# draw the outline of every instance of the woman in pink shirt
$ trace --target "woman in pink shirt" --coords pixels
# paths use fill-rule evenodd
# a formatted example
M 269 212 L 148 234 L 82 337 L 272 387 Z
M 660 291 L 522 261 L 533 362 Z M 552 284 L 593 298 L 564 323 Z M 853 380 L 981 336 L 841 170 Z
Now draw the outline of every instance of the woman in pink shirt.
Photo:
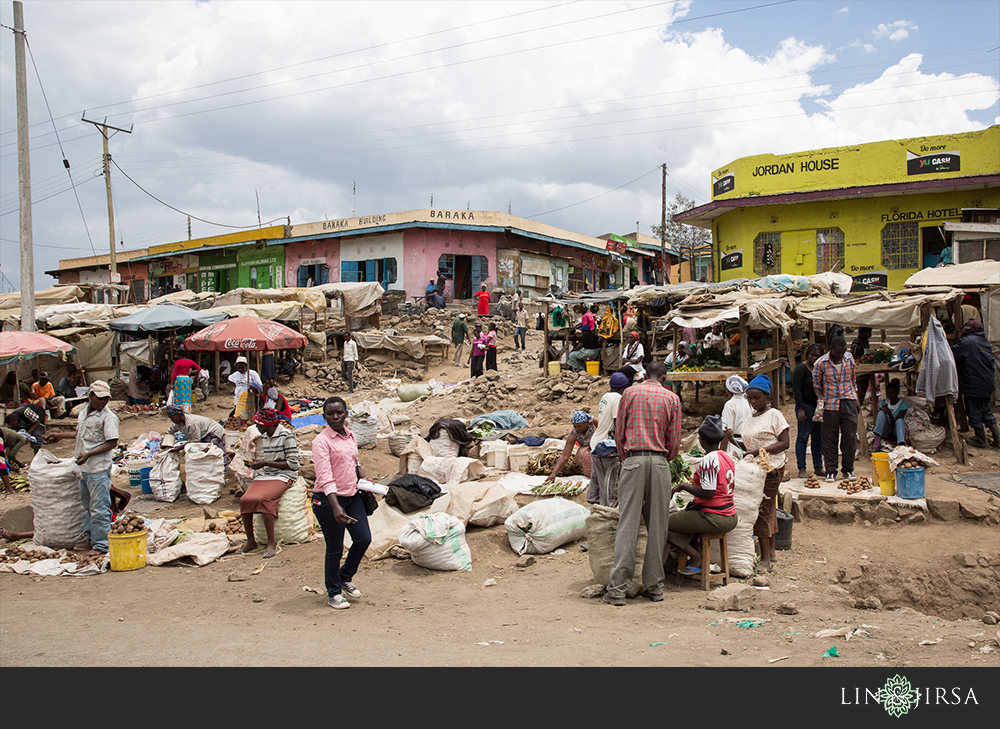
M 348 609 L 351 604 L 343 597 L 360 598 L 363 594 L 352 582 L 372 538 L 364 503 L 358 492 L 358 481 L 365 477 L 359 463 L 358 448 L 354 434 L 345 426 L 348 415 L 346 403 L 341 397 L 331 397 L 324 402 L 323 413 L 327 426 L 313 441 L 312 450 L 316 475 L 312 504 L 314 514 L 320 524 L 326 542 L 325 579 L 329 606 L 336 609 Z M 346 560 L 341 564 L 345 529 L 350 533 L 352 541 Z

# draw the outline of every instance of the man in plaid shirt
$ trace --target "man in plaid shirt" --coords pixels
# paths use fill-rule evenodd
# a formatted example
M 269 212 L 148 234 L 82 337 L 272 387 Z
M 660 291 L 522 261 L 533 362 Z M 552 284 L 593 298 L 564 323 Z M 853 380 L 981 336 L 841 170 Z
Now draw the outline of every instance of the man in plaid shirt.
M 647 527 L 648 535 L 642 571 L 642 579 L 646 596 L 654 602 L 662 601 L 664 576 L 663 557 L 666 541 L 671 493 L 670 460 L 678 455 L 681 433 L 681 410 L 679 398 L 664 386 L 667 371 L 664 362 L 655 361 L 646 367 L 646 381 L 625 389 L 620 402 L 615 428 L 615 436 L 618 452 L 623 459 L 619 479 L 619 521 L 615 543 L 615 558 L 604 600 L 611 605 L 624 606 L 626 589 L 633 576 L 640 517 Z
M 828 482 L 836 481 L 838 441 L 839 435 L 842 473 L 845 478 L 854 478 L 853 471 L 856 447 L 859 403 L 856 385 L 856 371 L 855 360 L 847 350 L 846 340 L 840 336 L 831 339 L 831 350 L 816 361 L 813 371 L 814 388 L 823 400 L 823 412 L 822 433 L 825 463 Z

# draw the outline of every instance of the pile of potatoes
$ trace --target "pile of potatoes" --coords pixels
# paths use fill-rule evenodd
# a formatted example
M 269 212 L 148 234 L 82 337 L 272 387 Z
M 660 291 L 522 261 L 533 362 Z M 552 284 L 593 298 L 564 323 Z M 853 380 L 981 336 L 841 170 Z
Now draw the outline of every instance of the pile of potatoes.
M 143 518 L 137 514 L 131 513 L 116 520 L 109 531 L 112 534 L 120 534 L 120 535 L 137 533 L 146 531 Z
M 208 531 L 214 533 L 224 533 L 228 535 L 244 533 L 243 525 L 240 517 L 228 517 L 225 526 L 222 526 L 216 522 L 210 522 L 208 526 Z
M 92 564 L 100 566 L 104 560 L 109 556 L 105 554 L 86 555 L 69 552 L 60 559 L 60 563 L 75 563 L 82 568 Z
M 809 476 L 805 481 L 803 485 L 806 489 L 807 488 L 817 489 L 821 487 L 821 483 L 819 477 L 814 473 Z
M 914 458 L 909 458 L 898 465 L 897 468 L 909 469 L 918 468 L 922 467 L 923 465 L 920 461 Z
M 840 482 L 837 489 L 846 490 L 850 494 L 871 489 L 872 487 L 867 477 L 861 476 L 854 479 L 845 479 Z

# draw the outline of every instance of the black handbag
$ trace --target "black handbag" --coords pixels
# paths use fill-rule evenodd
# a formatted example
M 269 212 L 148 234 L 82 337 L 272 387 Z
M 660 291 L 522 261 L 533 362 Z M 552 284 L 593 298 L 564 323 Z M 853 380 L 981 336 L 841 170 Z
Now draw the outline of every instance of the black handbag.
M 367 515 L 372 515 L 376 510 L 378 506 L 378 502 L 373 493 L 365 490 L 358 490 L 360 495 Z

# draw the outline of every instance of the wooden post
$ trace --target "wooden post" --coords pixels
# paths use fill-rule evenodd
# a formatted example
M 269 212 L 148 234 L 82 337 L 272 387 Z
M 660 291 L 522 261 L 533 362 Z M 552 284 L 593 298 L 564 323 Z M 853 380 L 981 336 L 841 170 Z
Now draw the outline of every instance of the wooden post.
M 949 421 L 949 428 L 955 456 L 958 463 L 964 465 L 968 465 L 963 443 L 959 438 L 954 406 L 952 402 L 945 396 L 946 407 Z
M 221 359 L 219 351 L 217 349 L 214 353 L 214 379 L 216 391 L 220 395 L 222 391 L 221 386 L 221 380 L 220 371 Z
M 858 418 L 857 435 L 859 443 L 858 444 L 860 455 L 865 458 L 869 458 L 869 453 L 865 420 L 863 409 L 858 402 Z
M 809 336 L 809 341 L 810 345 L 811 345 L 816 343 L 815 330 L 815 323 L 813 319 L 809 319 L 809 328 L 808 332 Z
M 749 367 L 748 354 L 748 338 L 749 334 L 746 319 L 745 313 L 741 311 L 740 314 L 739 327 L 741 354 L 741 367 L 745 370 Z M 745 374 L 749 375 L 749 371 Z
M 543 362 L 542 366 L 544 375 L 548 377 L 549 351 L 549 305 L 547 302 L 543 302 L 542 306 L 543 310 L 543 321 L 544 325 L 543 334 L 544 339 L 543 344 Z

